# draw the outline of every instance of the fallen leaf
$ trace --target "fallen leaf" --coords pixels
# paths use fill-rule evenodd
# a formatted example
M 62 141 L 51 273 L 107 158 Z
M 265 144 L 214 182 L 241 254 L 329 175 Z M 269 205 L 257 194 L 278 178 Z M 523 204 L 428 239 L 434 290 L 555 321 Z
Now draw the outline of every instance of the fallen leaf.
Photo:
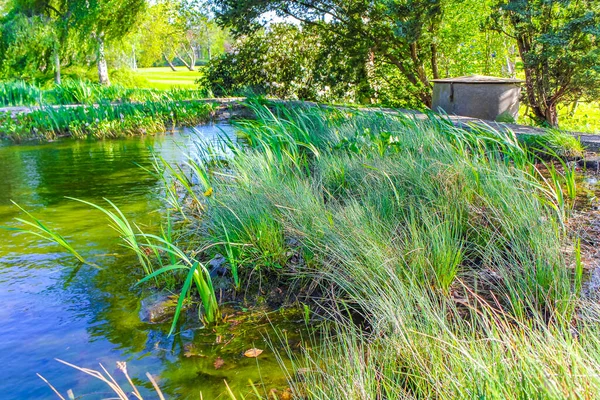
M 250 358 L 255 358 L 259 356 L 259 355 L 263 353 L 263 350 L 256 348 L 251 348 L 253 349 L 248 349 L 248 350 L 244 352 L 244 356 Z
M 224 361 L 221 357 L 217 357 L 214 362 L 213 365 L 215 369 L 219 369 L 224 365 Z
M 293 396 L 292 397 L 292 392 L 290 388 L 288 388 L 281 394 L 280 399 L 283 400 L 291 400 Z

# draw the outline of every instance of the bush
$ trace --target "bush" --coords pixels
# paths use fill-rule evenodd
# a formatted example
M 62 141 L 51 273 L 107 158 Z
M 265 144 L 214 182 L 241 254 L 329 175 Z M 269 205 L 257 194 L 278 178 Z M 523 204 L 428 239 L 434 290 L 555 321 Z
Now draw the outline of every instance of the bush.
M 366 81 L 365 62 L 366 56 L 361 60 L 355 60 L 340 56 L 342 44 L 321 34 L 311 26 L 299 26 L 288 24 L 273 24 L 268 31 L 260 31 L 240 39 L 236 43 L 232 51 L 210 61 L 200 86 L 211 91 L 217 96 L 254 94 L 296 99 L 323 101 L 360 101 L 370 96 L 369 86 Z

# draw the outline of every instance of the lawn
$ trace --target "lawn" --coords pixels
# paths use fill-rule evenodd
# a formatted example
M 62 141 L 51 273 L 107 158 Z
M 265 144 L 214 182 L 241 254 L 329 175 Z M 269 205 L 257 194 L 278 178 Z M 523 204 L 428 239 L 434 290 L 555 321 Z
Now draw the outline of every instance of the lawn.
M 559 107 L 559 122 L 560 126 L 563 130 L 600 134 L 600 103 L 596 102 L 582 102 L 573 110 L 572 106 L 566 107 Z
M 142 68 L 138 69 L 138 73 L 146 79 L 149 83 L 149 87 L 159 89 L 170 89 L 175 87 L 186 88 L 194 88 L 198 86 L 194 82 L 201 77 L 200 69 L 191 72 L 184 67 L 177 67 L 177 71 L 173 71 L 168 67 L 153 67 L 151 68 Z
M 558 109 L 559 119 L 559 127 L 563 130 L 573 132 L 579 132 L 595 134 L 600 134 L 600 103 L 596 102 L 581 102 L 574 110 L 572 105 L 559 105 Z M 519 124 L 530 125 L 535 125 L 534 121 L 527 117 L 526 112 L 527 108 L 525 104 L 521 103 L 518 122 Z

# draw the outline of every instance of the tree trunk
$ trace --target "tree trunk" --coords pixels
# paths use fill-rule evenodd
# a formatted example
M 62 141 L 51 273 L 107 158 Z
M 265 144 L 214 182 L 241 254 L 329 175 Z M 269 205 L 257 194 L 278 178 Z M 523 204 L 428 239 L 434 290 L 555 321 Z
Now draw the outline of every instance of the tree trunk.
M 438 57 L 437 44 L 436 44 L 432 42 L 430 46 L 431 52 L 431 64 L 433 76 L 434 79 L 439 79 L 440 77 L 439 72 L 438 61 Z
M 98 69 L 99 83 L 103 85 L 110 86 L 110 81 L 108 73 L 108 69 L 105 54 L 104 34 L 102 33 L 97 36 L 97 42 L 98 46 L 97 51 L 97 63 Z
M 175 66 L 173 64 L 169 58 L 163 53 L 163 56 L 168 65 L 171 69 L 171 70 L 175 72 L 176 70 Z
M 544 92 L 544 88 L 539 83 L 541 79 L 536 75 L 536 71 L 525 64 L 524 73 L 525 71 L 525 79 L 526 97 L 530 107 L 537 122 L 545 123 L 553 127 L 558 127 L 558 117 L 557 113 L 556 102 L 552 100 L 548 100 L 549 96 Z M 529 43 L 524 37 L 517 37 L 517 44 L 520 56 L 522 60 L 526 60 L 530 48 Z
M 193 70 L 195 69 L 197 58 L 198 60 L 197 49 L 193 47 L 192 46 L 190 53 L 190 64 Z
M 546 121 L 551 127 L 558 128 L 558 117 L 556 104 L 551 104 L 546 107 L 545 115 L 545 119 Z
M 53 52 L 54 62 L 54 80 L 56 85 L 60 85 L 61 83 L 61 64 L 59 50 L 58 44 L 56 44 Z
M 132 70 L 137 71 L 137 60 L 135 50 L 135 46 L 132 46 Z
M 184 65 L 189 71 L 194 71 L 193 65 L 190 65 L 190 64 L 186 62 L 184 58 L 178 54 L 176 56 Z

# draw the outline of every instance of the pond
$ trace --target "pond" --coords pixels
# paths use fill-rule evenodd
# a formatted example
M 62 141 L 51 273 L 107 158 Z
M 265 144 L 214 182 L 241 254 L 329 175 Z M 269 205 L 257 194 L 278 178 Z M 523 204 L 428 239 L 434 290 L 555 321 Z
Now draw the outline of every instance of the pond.
M 182 160 L 194 141 L 215 139 L 220 134 L 234 135 L 229 124 L 203 126 L 194 131 L 184 130 L 171 135 L 148 136 L 118 140 L 88 141 L 65 140 L 52 143 L 35 143 L 0 146 L 0 226 L 16 226 L 15 217 L 25 217 L 10 201 L 14 201 L 66 237 L 78 251 L 104 268 L 99 270 L 88 266 L 78 266 L 76 260 L 57 246 L 23 233 L 0 230 L 0 374 L 0 391 L 3 399 L 52 398 L 51 390 L 35 375 L 39 372 L 64 394 L 70 388 L 77 395 L 96 393 L 87 398 L 100 398 L 107 394 L 103 384 L 54 360 L 58 358 L 79 366 L 97 369 L 100 362 L 123 383 L 122 375 L 116 372 L 115 361 L 127 361 L 129 373 L 146 388 L 150 387 L 144 375 L 149 372 L 156 376 L 165 393 L 175 398 L 216 398 L 225 392 L 224 379 L 237 392 L 245 394 L 252 392 L 250 381 L 262 391 L 285 388 L 285 378 L 265 335 L 273 335 L 273 323 L 293 340 L 301 326 L 295 317 L 276 312 L 255 316 L 233 315 L 231 325 L 242 326 L 235 330 L 213 331 L 188 322 L 172 336 L 168 336 L 169 324 L 145 324 L 139 317 L 141 298 L 140 290 L 132 288 L 140 276 L 135 257 L 119 244 L 119 240 L 103 214 L 83 204 L 64 198 L 69 196 L 97 203 L 109 198 L 146 231 L 155 231 L 163 213 L 160 183 L 140 167 L 151 167 L 153 150 L 172 163 Z M 258 359 L 243 358 L 243 351 L 253 346 L 266 350 Z

